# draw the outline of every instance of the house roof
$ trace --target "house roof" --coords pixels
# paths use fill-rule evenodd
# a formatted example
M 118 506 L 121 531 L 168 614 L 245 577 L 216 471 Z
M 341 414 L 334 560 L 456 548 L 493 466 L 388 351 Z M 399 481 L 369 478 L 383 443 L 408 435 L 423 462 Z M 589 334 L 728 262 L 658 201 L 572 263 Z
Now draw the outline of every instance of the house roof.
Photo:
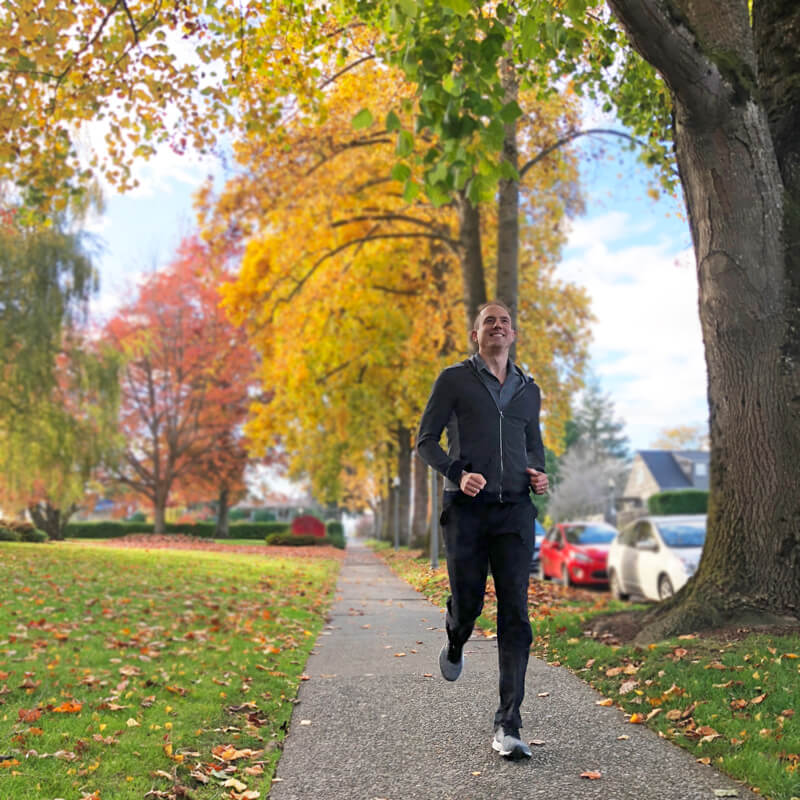
M 662 490 L 691 488 L 708 489 L 708 477 L 707 470 L 705 476 L 696 476 L 693 482 L 679 464 L 679 460 L 684 460 L 696 464 L 709 462 L 709 455 L 707 451 L 692 450 L 682 451 L 660 450 L 643 450 L 638 452 L 651 474 Z

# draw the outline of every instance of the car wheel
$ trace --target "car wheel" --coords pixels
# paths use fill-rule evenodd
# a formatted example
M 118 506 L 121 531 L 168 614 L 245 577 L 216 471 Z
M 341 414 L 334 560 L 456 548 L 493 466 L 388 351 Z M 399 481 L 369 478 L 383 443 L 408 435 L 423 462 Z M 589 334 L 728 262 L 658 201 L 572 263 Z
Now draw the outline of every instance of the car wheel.
M 619 578 L 616 572 L 612 570 L 609 575 L 609 586 L 610 592 L 613 598 L 619 600 L 628 600 L 629 596 L 627 593 L 623 592 Z
M 537 576 L 538 580 L 542 581 L 546 581 L 550 578 L 545 574 L 542 562 L 540 560 L 538 565 L 537 572 Z
M 670 597 L 675 593 L 671 581 L 667 575 L 663 575 L 659 577 L 658 586 L 659 600 L 664 600 Z
M 568 568 L 565 563 L 562 568 L 562 584 L 566 587 L 573 585 L 571 580 Z

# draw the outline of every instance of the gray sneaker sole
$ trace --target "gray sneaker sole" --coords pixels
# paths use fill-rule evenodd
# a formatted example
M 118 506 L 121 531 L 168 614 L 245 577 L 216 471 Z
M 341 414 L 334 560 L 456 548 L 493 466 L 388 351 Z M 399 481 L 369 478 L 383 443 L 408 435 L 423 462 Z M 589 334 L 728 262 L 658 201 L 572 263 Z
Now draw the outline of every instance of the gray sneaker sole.
M 450 682 L 457 680 L 463 671 L 464 659 L 463 651 L 460 662 L 454 664 L 448 660 L 447 655 L 448 645 L 445 644 L 439 654 L 439 664 L 441 673 L 444 678 Z
M 516 761 L 524 759 L 531 758 L 532 754 L 530 750 L 521 742 L 517 742 L 509 748 L 504 746 L 502 743 L 494 739 L 492 743 L 492 748 L 505 758 Z

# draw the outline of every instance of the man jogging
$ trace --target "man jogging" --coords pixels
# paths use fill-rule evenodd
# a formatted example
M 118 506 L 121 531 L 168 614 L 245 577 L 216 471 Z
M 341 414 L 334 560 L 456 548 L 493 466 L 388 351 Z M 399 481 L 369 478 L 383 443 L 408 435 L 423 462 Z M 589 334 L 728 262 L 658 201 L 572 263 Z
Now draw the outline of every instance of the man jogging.
M 464 667 L 463 648 L 482 609 L 489 565 L 494 579 L 498 607 L 497 620 L 500 702 L 494 718 L 493 749 L 513 760 L 531 757 L 531 749 L 520 739 L 520 707 L 524 696 L 525 676 L 532 637 L 528 611 L 529 566 L 533 550 L 536 510 L 528 493 L 545 494 L 549 483 L 544 471 L 544 453 L 539 424 L 540 390 L 508 357 L 515 335 L 509 310 L 502 303 L 493 302 L 482 305 L 470 335 L 479 352 L 470 358 L 443 370 L 436 380 L 422 417 L 417 440 L 418 455 L 446 478 L 441 520 L 444 532 L 450 588 L 446 619 L 447 640 L 438 659 L 443 678 L 454 682 Z M 441 434 L 447 428 L 448 453 L 439 445 Z

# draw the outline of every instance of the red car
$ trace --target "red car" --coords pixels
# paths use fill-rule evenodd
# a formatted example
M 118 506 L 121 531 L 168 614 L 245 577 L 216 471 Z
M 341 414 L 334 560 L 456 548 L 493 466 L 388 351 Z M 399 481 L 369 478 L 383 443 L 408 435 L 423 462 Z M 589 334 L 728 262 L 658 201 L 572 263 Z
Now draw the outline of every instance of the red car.
M 619 532 L 612 526 L 601 522 L 577 521 L 556 524 L 550 529 L 541 545 L 538 577 L 542 580 L 553 578 L 559 579 L 564 585 L 580 584 L 585 585 L 608 585 L 607 560 L 610 543 Z

